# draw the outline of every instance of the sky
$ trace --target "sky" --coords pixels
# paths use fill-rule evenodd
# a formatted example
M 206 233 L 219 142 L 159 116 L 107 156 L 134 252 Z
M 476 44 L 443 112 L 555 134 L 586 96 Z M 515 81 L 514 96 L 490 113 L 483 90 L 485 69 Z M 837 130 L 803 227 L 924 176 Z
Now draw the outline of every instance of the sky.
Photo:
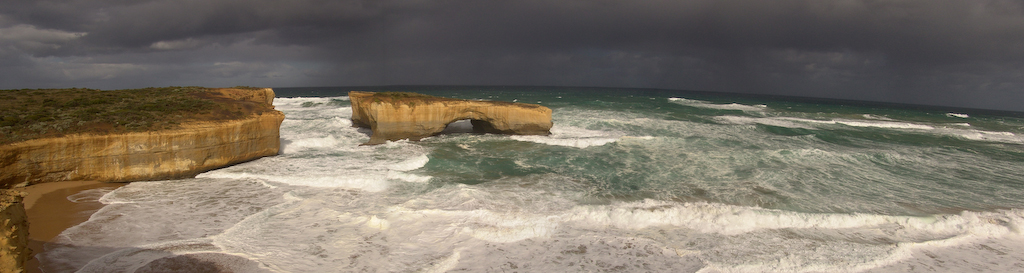
M 414 85 L 505 85 L 655 88 L 829 98 L 1024 111 L 1024 0 L 436 0 L 3 0 L 0 4 L 0 89 L 83 87 L 105 89 L 175 86 L 229 87 L 238 85 L 268 87 Z

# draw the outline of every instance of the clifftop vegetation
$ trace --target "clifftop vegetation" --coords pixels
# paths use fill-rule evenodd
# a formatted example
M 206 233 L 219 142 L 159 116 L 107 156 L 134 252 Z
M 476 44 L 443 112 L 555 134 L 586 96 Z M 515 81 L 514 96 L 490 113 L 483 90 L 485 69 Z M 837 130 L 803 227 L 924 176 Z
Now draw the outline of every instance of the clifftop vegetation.
M 432 96 L 423 94 L 408 92 L 373 92 L 368 99 L 375 103 L 384 102 L 394 105 L 398 105 L 403 104 L 415 107 L 417 102 L 429 103 L 434 102 L 454 102 L 465 101 L 467 100 Z M 520 107 L 534 108 L 539 107 L 539 105 L 519 103 L 499 101 L 488 101 L 491 103 L 498 105 L 516 105 Z
M 116 90 L 102 90 L 77 88 L 63 89 L 38 89 L 0 90 L 0 144 L 4 144 L 37 138 L 59 136 L 80 133 L 117 133 L 179 128 L 183 122 L 193 120 L 226 120 L 243 118 L 251 114 L 269 110 L 274 107 L 250 101 L 232 99 L 224 93 L 224 89 L 197 87 L 163 87 L 155 88 Z M 236 87 L 235 89 L 256 89 L 251 87 Z
M 416 101 L 426 102 L 431 101 L 450 101 L 454 99 L 451 99 L 431 96 L 417 93 L 407 92 L 375 92 L 371 97 L 373 102 L 387 102 L 393 104 L 407 104 L 414 107 Z

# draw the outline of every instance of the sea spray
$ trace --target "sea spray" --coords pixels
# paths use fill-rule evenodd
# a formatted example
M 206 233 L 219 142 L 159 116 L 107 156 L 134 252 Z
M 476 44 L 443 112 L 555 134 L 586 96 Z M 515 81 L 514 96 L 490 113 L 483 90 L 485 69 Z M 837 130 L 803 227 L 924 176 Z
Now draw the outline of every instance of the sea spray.
M 554 109 L 551 137 L 474 134 L 468 122 L 453 124 L 445 133 L 416 142 L 402 141 L 363 147 L 369 132 L 352 127 L 346 97 L 278 97 L 274 104 L 289 118 L 282 124 L 282 154 L 208 172 L 194 179 L 134 183 L 105 194 L 99 201 L 108 204 L 87 222 L 66 231 L 41 256 L 46 268 L 92 272 L 122 268 L 146 268 L 177 261 L 211 261 L 237 268 L 283 272 L 334 271 L 536 271 L 573 272 L 614 271 L 689 272 L 920 272 L 934 268 L 941 271 L 1020 271 L 1015 262 L 1024 259 L 1022 191 L 1024 121 L 1013 117 L 947 116 L 946 112 L 831 105 L 632 90 L 550 89 L 541 90 L 452 88 L 416 90 L 442 96 L 543 102 Z M 327 88 L 317 94 L 342 94 L 349 90 Z

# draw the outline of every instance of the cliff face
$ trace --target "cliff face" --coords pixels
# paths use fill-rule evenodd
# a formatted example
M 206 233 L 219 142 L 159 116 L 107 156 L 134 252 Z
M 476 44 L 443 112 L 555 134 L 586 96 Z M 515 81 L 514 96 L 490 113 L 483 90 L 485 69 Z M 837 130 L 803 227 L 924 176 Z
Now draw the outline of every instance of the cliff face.
M 283 113 L 274 110 L 251 114 L 245 119 L 208 122 L 188 122 L 178 129 L 117 134 L 93 135 L 89 134 L 29 140 L 0 146 L 0 188 L 9 188 L 47 182 L 73 180 L 89 180 L 111 182 L 172 179 L 191 177 L 203 171 L 277 154 L 280 146 L 279 128 L 284 118 Z M 269 89 L 231 92 L 235 97 L 222 92 L 224 96 L 259 104 L 272 109 L 273 91 Z
M 422 95 L 393 97 L 371 92 L 351 91 L 349 95 L 353 112 L 352 118 L 354 126 L 369 127 L 373 131 L 370 141 L 365 144 L 381 144 L 388 140 L 393 141 L 403 139 L 417 140 L 434 135 L 444 130 L 449 123 L 467 119 L 471 120 L 475 131 L 489 133 L 528 135 L 548 135 L 552 126 L 551 117 L 552 112 L 549 108 L 532 104 L 486 101 L 475 101 L 434 97 Z
M 28 224 L 24 204 L 22 203 L 23 193 L 12 190 L 0 190 L 0 273 L 13 272 L 23 272 L 24 264 L 29 260 L 31 252 L 28 246 Z

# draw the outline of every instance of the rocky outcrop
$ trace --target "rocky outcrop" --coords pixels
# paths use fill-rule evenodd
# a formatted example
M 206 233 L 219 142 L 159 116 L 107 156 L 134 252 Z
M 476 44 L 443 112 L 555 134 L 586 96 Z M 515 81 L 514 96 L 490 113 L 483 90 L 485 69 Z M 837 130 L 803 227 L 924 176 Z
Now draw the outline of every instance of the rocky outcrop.
M 403 139 L 417 140 L 440 133 L 450 123 L 461 120 L 470 120 L 476 132 L 521 135 L 550 135 L 552 109 L 538 105 L 495 101 L 478 101 L 443 98 L 411 93 L 400 93 L 384 92 L 380 93 L 353 91 L 348 94 L 352 105 L 352 120 L 354 126 L 365 127 L 372 129 L 371 139 L 365 144 L 380 144 L 385 142 Z
M 0 190 L 0 273 L 15 272 L 23 272 L 25 263 L 29 260 L 31 252 L 28 246 L 28 225 L 26 213 L 23 201 L 24 193 L 13 190 Z
M 221 121 L 187 122 L 181 128 L 148 132 L 97 135 L 83 134 L 30 140 L 0 146 L 0 188 L 9 188 L 53 181 L 86 180 L 109 182 L 173 179 L 191 177 L 201 172 L 266 156 L 277 155 L 280 145 L 279 129 L 284 117 L 283 113 L 275 110 L 254 113 L 243 119 Z M 269 89 L 254 89 L 249 95 L 234 90 L 237 99 L 251 100 L 272 109 L 273 91 Z

